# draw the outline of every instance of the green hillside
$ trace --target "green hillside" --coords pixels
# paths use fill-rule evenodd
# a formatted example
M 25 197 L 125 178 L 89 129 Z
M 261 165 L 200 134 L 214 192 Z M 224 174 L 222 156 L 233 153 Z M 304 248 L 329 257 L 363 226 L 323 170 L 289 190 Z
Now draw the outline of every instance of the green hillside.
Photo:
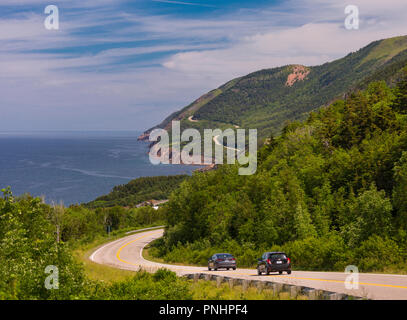
M 258 151 L 259 167 L 254 176 L 238 176 L 237 167 L 224 165 L 217 170 L 204 174 L 196 174 L 190 179 L 182 183 L 179 189 L 173 193 L 166 208 L 168 229 L 163 240 L 158 241 L 150 253 L 171 262 L 185 262 L 204 265 L 212 252 L 230 252 L 235 255 L 240 266 L 254 266 L 258 257 L 265 251 L 284 250 L 291 257 L 295 268 L 303 270 L 328 270 L 343 271 L 347 265 L 356 265 L 362 272 L 407 272 L 407 66 L 393 89 L 383 81 L 370 83 L 366 90 L 353 93 L 346 98 L 310 114 L 306 121 L 290 123 L 283 128 L 281 136 L 272 140 Z
M 114 187 L 112 191 L 107 195 L 101 196 L 84 206 L 91 208 L 108 207 L 120 206 L 133 207 L 142 202 L 150 200 L 163 200 L 168 199 L 170 193 L 180 185 L 180 183 L 186 179 L 189 175 L 177 175 L 175 176 L 167 176 L 145 177 L 138 178 L 131 181 L 127 184 Z
M 384 80 L 389 84 L 407 62 L 407 36 L 403 36 L 374 42 L 359 51 L 352 53 L 341 59 L 318 66 L 308 67 L 293 65 L 259 71 L 231 81 L 217 89 L 203 96 L 190 105 L 168 117 L 158 127 L 168 129 L 171 120 L 182 120 L 182 128 L 191 127 L 199 129 L 208 128 L 222 128 L 238 126 L 245 128 L 257 128 L 260 139 L 279 133 L 287 120 L 292 121 L 305 119 L 310 112 L 330 103 L 357 88 L 365 88 L 367 83 L 373 80 Z M 301 68 L 303 77 L 297 77 L 297 68 Z M 291 83 L 287 80 L 291 77 L 295 78 Z M 192 116 L 194 121 L 187 120 Z

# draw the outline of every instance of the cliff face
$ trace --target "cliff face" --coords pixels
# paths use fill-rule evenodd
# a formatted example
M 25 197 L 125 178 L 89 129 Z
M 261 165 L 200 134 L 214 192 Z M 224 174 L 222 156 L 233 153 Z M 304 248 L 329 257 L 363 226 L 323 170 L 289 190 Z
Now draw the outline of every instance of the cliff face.
M 150 132 L 144 132 L 143 134 L 138 137 L 138 141 L 149 141 L 149 136 Z

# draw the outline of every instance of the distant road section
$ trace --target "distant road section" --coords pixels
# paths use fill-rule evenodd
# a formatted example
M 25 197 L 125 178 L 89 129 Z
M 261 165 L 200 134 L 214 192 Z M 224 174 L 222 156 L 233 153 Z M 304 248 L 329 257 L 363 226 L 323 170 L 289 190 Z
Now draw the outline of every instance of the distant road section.
M 117 268 L 136 271 L 141 267 L 147 270 L 156 270 L 160 268 L 166 268 L 175 272 L 180 275 L 195 273 L 221 274 L 226 276 L 235 278 L 277 282 L 309 287 L 324 290 L 369 298 L 370 299 L 403 300 L 407 300 L 407 275 L 367 274 L 359 274 L 359 290 L 347 290 L 345 287 L 346 274 L 337 272 L 313 272 L 293 271 L 291 275 L 281 275 L 275 274 L 258 276 L 255 269 L 238 269 L 235 271 L 208 271 L 208 269 L 203 267 L 195 267 L 164 264 L 152 262 L 143 258 L 142 253 L 144 247 L 151 242 L 163 236 L 164 229 L 158 229 L 153 231 L 147 231 L 122 238 L 99 247 L 90 257 L 92 261 Z
M 222 146 L 227 149 L 237 151 L 238 153 L 242 151 L 243 150 L 235 149 L 237 148 L 232 148 L 225 146 L 220 142 L 219 143 L 218 137 L 219 139 L 219 135 L 213 137 L 213 141 L 214 141 L 216 145 L 218 145 Z
M 191 122 L 198 122 L 198 120 L 194 119 L 193 120 L 193 116 L 191 116 L 187 119 Z

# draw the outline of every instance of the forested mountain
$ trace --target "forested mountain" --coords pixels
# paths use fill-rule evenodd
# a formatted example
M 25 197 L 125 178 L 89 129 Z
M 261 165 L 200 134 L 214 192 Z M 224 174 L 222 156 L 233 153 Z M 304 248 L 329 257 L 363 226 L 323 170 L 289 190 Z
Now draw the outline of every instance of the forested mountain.
M 168 229 L 164 238 L 157 243 L 154 254 L 172 262 L 184 262 L 205 264 L 212 252 L 233 252 L 241 266 L 253 266 L 263 251 L 284 250 L 292 257 L 293 265 L 298 269 L 343 271 L 346 265 L 357 265 L 361 271 L 407 271 L 407 66 L 400 75 L 392 75 L 398 84 L 392 89 L 383 81 L 370 83 L 365 91 L 355 91 L 347 97 L 310 114 L 305 122 L 292 122 L 283 128 L 281 136 L 274 138 L 259 151 L 259 168 L 254 176 L 238 176 L 237 167 L 224 165 L 218 170 L 204 174 L 197 174 L 181 184 L 180 188 L 173 193 L 167 206 Z
M 318 66 L 311 67 L 292 65 L 258 71 L 243 77 L 235 79 L 201 97 L 190 105 L 168 117 L 157 127 L 169 129 L 172 120 L 181 120 L 182 127 L 202 129 L 207 128 L 222 128 L 239 126 L 243 128 L 258 129 L 258 135 L 261 140 L 268 137 L 272 134 L 279 134 L 286 120 L 304 120 L 310 112 L 330 103 L 338 98 L 342 98 L 355 89 L 362 89 L 373 80 L 385 80 L 388 84 L 392 84 L 402 68 L 407 62 L 407 36 L 403 36 L 374 42 L 359 51 L 352 53 L 341 59 Z M 148 139 L 149 129 L 141 138 Z

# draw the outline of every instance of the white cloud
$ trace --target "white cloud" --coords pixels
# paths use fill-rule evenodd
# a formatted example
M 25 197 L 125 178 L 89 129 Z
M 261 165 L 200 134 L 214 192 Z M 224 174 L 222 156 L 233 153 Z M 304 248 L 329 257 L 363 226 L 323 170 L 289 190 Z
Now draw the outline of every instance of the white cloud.
M 342 26 L 345 18 L 344 12 L 338 10 L 345 7 L 337 1 L 323 1 L 324 7 L 321 12 L 315 11 L 314 22 L 296 27 L 277 28 L 241 38 L 229 47 L 216 50 L 194 51 L 179 53 L 173 56 L 162 64 L 166 68 L 190 74 L 197 73 L 218 78 L 220 83 L 232 77 L 239 76 L 264 68 L 270 68 L 290 64 L 318 65 L 343 56 L 350 52 L 357 50 L 373 41 L 405 34 L 407 30 L 407 23 L 402 10 L 406 5 L 404 0 L 390 0 L 385 4 L 369 0 L 354 0 L 361 8 L 361 23 L 360 30 L 354 31 L 347 30 Z M 326 4 L 332 5 L 327 9 Z M 402 11 L 404 17 L 399 16 Z M 318 22 L 330 20 L 332 22 Z M 318 9 L 318 5 L 314 8 Z
M 345 55 L 350 51 L 354 51 L 374 40 L 400 35 L 407 30 L 405 15 L 405 0 L 390 0 L 383 2 L 376 0 L 353 0 L 352 4 L 360 5 L 361 29 L 357 31 L 347 31 L 342 27 L 345 18 L 343 1 L 323 0 L 292 0 L 284 3 L 281 7 L 262 11 L 240 11 L 215 19 L 176 19 L 169 16 L 143 16 L 95 7 L 84 15 L 62 16 L 60 32 L 49 32 L 43 26 L 44 15 L 38 14 L 28 14 L 17 17 L 0 18 L 0 83 L 1 108 L 0 129 L 47 129 L 145 129 L 161 121 L 166 115 L 188 104 L 197 97 L 231 79 L 260 69 L 290 64 L 316 65 Z M 138 40 L 149 41 L 148 45 L 133 48 L 123 47 L 91 53 L 42 53 L 41 50 L 75 47 Z M 119 65 L 115 63 L 140 54 L 153 54 L 170 51 L 180 52 L 162 60 L 159 56 L 151 59 L 149 67 L 144 67 L 142 62 L 134 61 Z M 124 21 L 123 28 L 107 30 L 106 34 L 90 36 L 80 32 L 87 27 L 95 27 L 117 21 Z M 85 5 L 90 6 L 100 2 L 86 1 Z M 3 0 L 1 5 L 15 1 Z M 41 2 L 25 0 L 20 3 Z M 79 5 L 79 1 L 73 1 L 71 5 Z

